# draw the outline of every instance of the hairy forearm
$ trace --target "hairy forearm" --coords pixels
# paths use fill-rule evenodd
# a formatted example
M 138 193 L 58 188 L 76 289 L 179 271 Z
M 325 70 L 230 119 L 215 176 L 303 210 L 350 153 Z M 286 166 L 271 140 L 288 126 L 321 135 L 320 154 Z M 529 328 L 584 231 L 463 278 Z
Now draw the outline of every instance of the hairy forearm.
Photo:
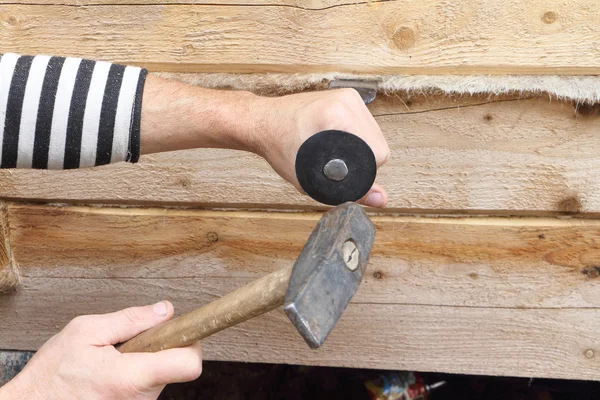
M 165 79 L 149 74 L 146 79 L 141 111 L 140 144 L 141 154 L 153 153 L 196 148 L 227 148 L 253 152 L 264 158 L 277 173 L 301 191 L 294 166 L 298 149 L 305 139 L 320 131 L 330 129 L 341 129 L 360 135 L 368 141 L 375 153 L 378 165 L 385 163 L 390 152 L 379 128 L 357 92 L 353 90 L 305 93 L 280 97 L 261 97 L 248 92 L 207 89 Z M 378 185 L 373 187 L 374 196 L 366 196 L 361 202 L 376 207 L 383 207 L 387 201 L 385 193 Z
M 5 54 L 0 56 L 0 168 L 19 168 L 64 169 L 88 167 L 124 161 L 137 162 L 140 154 L 204 147 L 216 147 L 255 151 L 260 140 L 258 128 L 268 100 L 246 92 L 213 90 L 197 87 L 147 74 L 145 69 L 76 58 Z
M 274 98 L 262 97 L 241 91 L 212 90 L 160 78 L 142 68 L 74 58 L 38 56 L 32 57 L 9 53 L 0 56 L 0 168 L 70 169 L 91 167 L 120 162 L 138 163 L 140 154 L 145 154 L 195 148 L 227 148 L 253 152 L 264 158 L 279 175 L 302 191 L 295 172 L 296 153 L 303 142 L 319 131 L 333 129 L 348 131 L 364 139 L 374 152 L 378 167 L 384 164 L 389 156 L 389 148 L 375 120 L 356 91 L 348 89 L 298 94 Z M 384 207 L 388 197 L 380 186 L 374 185 L 370 194 L 360 202 L 376 207 Z
M 265 113 L 270 100 L 247 92 L 215 90 L 192 86 L 172 80 L 166 80 L 151 74 L 147 78 L 143 98 L 141 125 L 141 153 L 146 154 L 196 148 L 226 148 L 256 152 L 260 146 L 261 125 L 265 118 Z

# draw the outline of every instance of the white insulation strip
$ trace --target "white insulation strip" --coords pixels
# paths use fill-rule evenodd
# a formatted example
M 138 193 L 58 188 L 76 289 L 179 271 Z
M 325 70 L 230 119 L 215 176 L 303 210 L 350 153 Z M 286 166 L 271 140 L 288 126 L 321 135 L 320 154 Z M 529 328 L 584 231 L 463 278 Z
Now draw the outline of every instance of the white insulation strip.
M 188 83 L 211 88 L 224 88 L 244 90 L 250 90 L 267 95 L 280 95 L 314 88 L 327 87 L 329 81 L 340 79 L 377 80 L 379 91 L 389 94 L 403 92 L 411 94 L 444 93 L 451 95 L 459 95 L 463 94 L 476 95 L 484 94 L 499 95 L 519 93 L 525 95 L 546 95 L 553 99 L 570 100 L 580 103 L 600 103 L 600 76 L 511 75 L 507 76 L 485 75 L 468 76 L 454 75 L 359 75 L 335 73 L 317 74 L 230 74 L 214 73 L 196 74 L 160 73 L 163 77 L 177 79 Z

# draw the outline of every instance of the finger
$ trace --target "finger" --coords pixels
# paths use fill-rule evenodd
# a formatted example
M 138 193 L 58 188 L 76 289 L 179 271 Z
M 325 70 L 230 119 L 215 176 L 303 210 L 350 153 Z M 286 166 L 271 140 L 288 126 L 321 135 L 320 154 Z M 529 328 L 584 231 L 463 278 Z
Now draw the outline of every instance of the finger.
M 372 130 L 378 134 L 370 137 L 368 142 L 375 156 L 377 168 L 379 168 L 388 162 L 391 153 L 388 144 L 380 130 L 378 126 L 377 126 Z
M 386 141 L 378 127 L 376 129 L 369 132 L 379 132 L 378 134 L 370 135 L 360 135 L 361 139 L 362 139 L 368 144 L 372 151 L 376 162 L 377 168 L 379 168 L 388 162 L 391 153 L 388 145 Z
M 140 388 L 151 388 L 168 384 L 193 381 L 199 377 L 202 371 L 202 345 L 198 342 L 187 347 L 170 349 L 161 351 L 154 353 L 131 353 L 126 355 L 131 361 L 127 363 L 129 371 L 136 371 L 140 372 L 136 376 Z
M 377 153 L 376 159 L 377 165 L 378 169 L 379 168 L 388 162 L 390 158 L 391 154 L 389 147 L 385 139 L 383 139 L 380 146 L 380 150 Z
M 128 308 L 112 313 L 95 316 L 94 321 L 96 328 L 96 337 L 98 341 L 97 345 L 112 345 L 126 341 L 146 330 L 168 320 L 173 316 L 174 310 L 172 304 L 167 301 L 162 301 L 153 305 Z
M 388 199 L 388 195 L 386 191 L 378 184 L 374 184 L 370 190 L 363 198 L 358 201 L 358 203 L 369 207 L 379 208 L 383 208 L 387 205 Z
M 378 168 L 387 163 L 390 157 L 390 148 L 380 127 L 376 120 L 365 105 L 365 111 L 363 114 L 364 117 L 361 125 L 363 129 L 359 129 L 357 132 L 370 146 L 375 156 L 377 165 Z

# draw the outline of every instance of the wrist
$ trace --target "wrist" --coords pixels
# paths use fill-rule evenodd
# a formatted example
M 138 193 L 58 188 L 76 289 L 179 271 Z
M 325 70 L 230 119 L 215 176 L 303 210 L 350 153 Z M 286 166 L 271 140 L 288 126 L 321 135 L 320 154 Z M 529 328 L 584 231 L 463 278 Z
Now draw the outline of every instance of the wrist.
M 143 154 L 195 148 L 226 148 L 258 152 L 261 144 L 261 138 L 266 99 L 245 91 L 231 91 L 207 89 L 159 78 L 155 76 L 148 76 L 144 93 L 141 126 L 141 150 Z
M 0 400 L 29 399 L 33 400 L 42 399 L 43 397 L 39 396 L 39 394 L 30 387 L 23 384 L 23 380 L 21 376 L 18 376 L 13 379 L 0 388 Z
M 213 132 L 214 139 L 219 141 L 215 147 L 220 147 L 247 151 L 259 154 L 262 154 L 265 143 L 264 137 L 268 127 L 266 120 L 268 112 L 270 99 L 256 95 L 250 92 L 242 91 L 220 91 L 215 105 L 213 125 L 218 128 Z

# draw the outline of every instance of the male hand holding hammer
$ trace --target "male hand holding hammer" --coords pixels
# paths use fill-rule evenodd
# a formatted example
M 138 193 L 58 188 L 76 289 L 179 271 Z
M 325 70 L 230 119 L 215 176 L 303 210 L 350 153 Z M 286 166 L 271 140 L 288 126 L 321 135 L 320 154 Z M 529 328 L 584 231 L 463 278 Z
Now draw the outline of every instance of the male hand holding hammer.
M 25 57 L 6 53 L 0 60 L 0 164 L 3 168 L 36 168 L 41 169 L 82 168 L 118 162 L 135 162 L 143 154 L 204 147 L 229 148 L 253 152 L 265 158 L 277 173 L 303 193 L 306 189 L 298 179 L 297 154 L 302 145 L 317 132 L 335 130 L 351 132 L 362 139 L 371 150 L 377 169 L 388 160 L 389 149 L 380 129 L 355 89 L 341 89 L 292 95 L 275 98 L 260 97 L 247 92 L 218 91 L 195 87 L 145 74 L 145 70 L 86 60 L 39 56 Z M 154 352 L 137 353 L 121 352 L 115 346 L 171 319 L 174 312 L 171 303 L 164 301 L 151 306 L 129 308 L 111 314 L 77 317 L 42 347 L 20 374 L 0 390 L 0 399 L 121 399 L 156 399 L 167 383 L 190 381 L 198 377 L 202 369 L 201 347 L 198 343 Z M 372 207 L 385 207 L 388 194 L 374 183 L 357 202 Z M 358 265 L 351 266 L 356 245 L 343 260 L 350 274 L 357 268 L 362 274 L 371 244 Z M 339 241 L 340 249 L 351 240 Z

